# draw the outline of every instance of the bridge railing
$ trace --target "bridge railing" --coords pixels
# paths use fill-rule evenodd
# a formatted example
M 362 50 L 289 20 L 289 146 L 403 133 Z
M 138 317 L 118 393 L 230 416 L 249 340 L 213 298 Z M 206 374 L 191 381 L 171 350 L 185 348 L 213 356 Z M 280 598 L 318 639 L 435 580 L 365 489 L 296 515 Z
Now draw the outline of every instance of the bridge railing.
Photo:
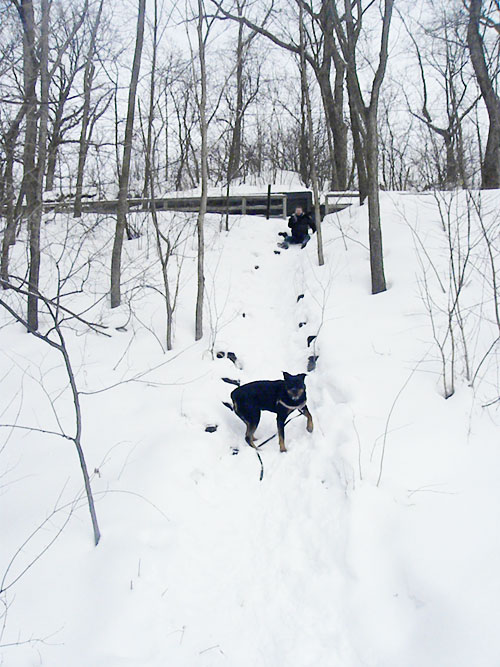
M 207 200 L 207 213 L 224 213 L 246 215 L 265 215 L 267 211 L 267 194 L 261 195 L 232 195 L 228 197 L 222 196 L 209 196 Z M 197 212 L 200 206 L 200 197 L 171 197 L 167 198 L 128 198 L 128 211 L 150 210 L 154 207 L 159 211 L 170 211 Z M 87 200 L 82 203 L 82 210 L 87 212 L 102 213 L 111 213 L 117 210 L 118 200 Z M 287 194 L 272 194 L 270 198 L 269 213 L 271 217 L 281 217 L 286 218 L 287 212 Z M 62 212 L 72 210 L 74 203 L 70 199 L 58 202 L 44 202 L 44 211 Z

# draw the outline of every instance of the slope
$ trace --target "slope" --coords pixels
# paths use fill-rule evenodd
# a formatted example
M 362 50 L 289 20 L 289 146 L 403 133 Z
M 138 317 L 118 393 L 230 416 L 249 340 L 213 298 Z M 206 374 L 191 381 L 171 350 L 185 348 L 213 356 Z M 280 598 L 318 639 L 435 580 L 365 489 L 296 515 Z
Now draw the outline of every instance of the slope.
M 326 266 L 317 268 L 314 244 L 273 254 L 282 222 L 248 218 L 234 219 L 229 233 L 218 232 L 219 219 L 210 216 L 207 227 L 206 336 L 197 344 L 192 343 L 195 241 L 190 233 L 183 244 L 174 351 L 163 351 L 164 309 L 157 291 L 162 281 L 147 232 L 126 246 L 123 307 L 110 313 L 105 302 L 104 264 L 112 231 L 104 221 L 89 229 L 84 245 L 93 260 L 85 291 L 71 296 L 74 309 L 92 306 L 92 318 L 108 326 L 106 339 L 75 324 L 66 333 L 84 403 L 84 446 L 91 469 L 103 539 L 97 550 L 93 548 L 74 452 L 66 441 L 10 429 L 2 450 L 4 481 L 2 567 L 6 584 L 21 576 L 3 597 L 9 607 L 1 644 L 27 642 L 2 649 L 6 665 L 49 664 L 53 666 L 268 665 L 307 666 L 496 665 L 499 658 L 496 557 L 500 541 L 494 530 L 498 517 L 496 412 L 479 407 L 494 386 L 496 356 L 481 365 L 484 382 L 470 389 L 457 368 L 456 393 L 445 401 L 441 390 L 441 361 L 421 286 L 426 284 L 438 304 L 439 279 L 444 283 L 450 265 L 437 202 L 428 197 L 387 195 L 382 198 L 388 292 L 373 298 L 369 293 L 366 210 L 358 206 L 324 221 Z M 15 326 L 7 323 L 2 329 L 3 423 L 34 424 L 44 428 L 71 427 L 72 410 L 59 360 Z M 244 426 L 223 404 L 232 389 L 220 377 L 249 381 L 305 371 L 309 355 L 318 355 L 318 367 L 307 376 L 308 402 L 315 421 L 314 434 L 307 434 L 302 416 L 287 425 L 288 454 L 279 454 L 276 438 L 263 446 L 264 480 L 255 453 L 243 443 Z M 491 308 L 479 271 L 466 277 L 472 365 L 478 366 L 490 342 Z M 47 229 L 47 248 L 55 257 L 54 238 L 68 238 L 66 221 L 57 220 Z M 256 434 L 261 441 L 276 431 L 272 415 L 265 415 Z M 23 568 L 62 530 L 50 549 L 23 575 Z M 434 329 L 439 333 L 447 312 L 435 308 Z M 16 554 L 27 535 L 47 517 L 42 529 Z M 237 364 L 215 355 L 216 351 L 235 352 Z M 471 304 L 482 302 L 480 328 Z M 493 223 L 494 198 L 487 212 Z M 47 285 L 56 272 L 47 270 Z M 214 434 L 203 430 L 216 423 Z

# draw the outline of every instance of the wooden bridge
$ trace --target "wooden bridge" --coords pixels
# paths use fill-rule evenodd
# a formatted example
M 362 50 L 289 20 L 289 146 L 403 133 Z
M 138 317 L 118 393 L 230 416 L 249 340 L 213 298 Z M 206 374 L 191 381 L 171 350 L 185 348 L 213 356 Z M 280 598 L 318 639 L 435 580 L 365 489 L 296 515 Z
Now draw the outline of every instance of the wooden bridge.
M 306 190 L 269 194 L 253 194 L 209 196 L 207 200 L 207 213 L 214 213 L 236 215 L 255 215 L 285 218 L 293 213 L 298 205 L 312 213 L 314 209 L 311 192 Z M 159 211 L 199 212 L 200 197 L 186 197 L 148 198 L 132 197 L 128 199 L 128 211 L 150 211 L 154 208 Z M 352 203 L 359 193 L 351 192 L 330 192 L 325 195 L 325 204 L 321 206 L 321 217 L 330 213 L 341 211 Z M 118 205 L 118 199 L 95 200 L 87 196 L 82 202 L 82 213 L 116 214 Z M 72 196 L 64 199 L 51 201 L 47 200 L 43 202 L 44 212 L 72 212 L 74 205 L 74 200 Z M 4 207 L 0 207 L 0 215 L 5 215 Z
M 258 215 L 265 216 L 268 210 L 268 201 L 267 194 L 261 195 L 247 195 L 209 196 L 207 200 L 207 212 L 235 215 Z M 149 211 L 153 209 L 161 211 L 198 212 L 200 205 L 200 197 L 171 197 L 167 198 L 128 198 L 128 211 Z M 82 201 L 82 212 L 101 213 L 117 213 L 118 199 L 100 200 L 87 199 Z M 287 217 L 287 194 L 272 194 L 269 201 L 269 216 L 274 217 Z M 64 212 L 73 210 L 74 200 L 70 199 L 52 202 L 44 201 L 44 211 Z

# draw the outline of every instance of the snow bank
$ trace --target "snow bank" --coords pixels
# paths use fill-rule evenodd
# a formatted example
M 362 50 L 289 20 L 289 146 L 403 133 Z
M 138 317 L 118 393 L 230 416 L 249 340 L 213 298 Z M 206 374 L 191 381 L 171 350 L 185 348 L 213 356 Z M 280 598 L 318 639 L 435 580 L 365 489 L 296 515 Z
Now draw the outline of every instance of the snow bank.
M 499 495 L 496 473 L 499 463 L 497 409 L 480 407 L 498 396 L 497 360 L 493 351 L 482 364 L 473 387 L 467 382 L 457 334 L 454 395 L 443 398 L 442 359 L 436 341 L 446 336 L 450 254 L 440 212 L 450 210 L 449 220 L 467 219 L 465 195 L 382 196 L 387 293 L 370 295 L 366 208 L 355 206 L 324 220 L 326 266 L 317 267 L 315 237 L 306 248 L 274 252 L 283 221 L 233 217 L 229 233 L 219 231 L 219 216 L 207 216 L 206 337 L 193 343 L 196 244 L 193 217 L 161 213 L 162 225 L 181 234 L 175 265 L 181 267 L 174 350 L 166 352 L 161 273 L 144 214 L 132 217 L 143 236 L 126 244 L 124 256 L 124 305 L 109 311 L 106 280 L 113 221 L 87 218 L 77 226 L 60 216 L 45 226 L 44 290 L 53 294 L 57 270 L 71 275 L 64 288 L 71 308 L 108 327 L 104 338 L 75 321 L 64 329 L 82 397 L 84 440 L 103 538 L 94 549 L 73 443 L 53 435 L 1 428 L 3 540 L 0 567 L 8 610 L 1 645 L 4 664 L 88 667 L 191 665 L 389 667 L 497 665 L 500 657 L 497 562 Z M 58 354 L 25 333 L 0 312 L 1 422 L 72 433 L 74 418 L 65 375 Z M 263 447 L 264 481 L 256 454 L 243 443 L 244 425 L 222 403 L 233 389 L 221 376 L 245 382 L 305 371 L 309 356 L 317 356 L 317 366 L 306 379 L 315 433 L 307 434 L 303 416 L 291 421 L 286 430 L 288 454 L 280 454 L 276 438 Z M 473 215 L 474 241 L 462 296 L 471 368 L 476 370 L 492 340 L 495 323 L 489 291 L 488 257 Z M 483 218 L 493 238 L 498 192 L 482 199 Z M 256 435 L 262 442 L 276 430 L 273 416 L 264 413 Z M 24 259 L 18 246 L 11 265 L 21 274 Z M 234 351 L 238 366 L 214 353 Z M 83 223 L 86 237 L 75 260 Z M 452 239 L 463 238 L 463 222 Z M 34 538 L 21 546 L 39 524 Z

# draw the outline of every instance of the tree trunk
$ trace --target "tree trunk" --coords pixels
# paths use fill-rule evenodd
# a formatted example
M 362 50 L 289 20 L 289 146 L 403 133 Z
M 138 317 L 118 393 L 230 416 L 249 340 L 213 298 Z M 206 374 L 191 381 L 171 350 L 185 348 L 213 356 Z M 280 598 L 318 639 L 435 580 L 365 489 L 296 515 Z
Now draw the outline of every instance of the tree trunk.
M 243 105 L 243 24 L 240 20 L 238 27 L 238 37 L 236 53 L 236 104 L 234 124 L 231 139 L 231 143 L 228 161 L 227 176 L 228 183 L 231 183 L 238 173 L 241 159 L 241 143 L 242 127 Z M 238 9 L 238 16 L 242 17 L 242 4 L 238 2 L 237 11 Z
M 146 155 L 144 179 L 143 192 L 143 200 L 147 199 L 148 193 L 152 195 L 152 181 L 153 177 L 151 171 L 154 160 L 152 154 L 152 140 L 155 96 L 156 72 L 157 48 L 158 42 L 157 38 L 158 28 L 158 13 L 157 0 L 154 0 L 154 14 L 153 31 L 152 60 L 150 76 L 150 87 L 149 104 L 147 124 L 147 133 L 145 151 Z
M 80 135 L 76 187 L 73 216 L 77 218 L 81 217 L 82 211 L 82 200 L 84 171 L 90 138 L 89 132 L 91 97 L 95 68 L 93 61 L 96 49 L 96 40 L 102 13 L 104 0 L 101 0 L 99 6 L 97 14 L 92 27 L 89 49 L 87 55 L 87 59 L 84 71 L 84 96 Z
M 197 26 L 200 72 L 200 84 L 201 88 L 199 102 L 199 108 L 201 143 L 201 192 L 200 207 L 197 220 L 197 238 L 198 244 L 197 267 L 197 291 L 195 317 L 195 340 L 200 340 L 203 335 L 203 310 L 204 288 L 204 218 L 206 213 L 207 203 L 208 175 L 208 132 L 206 114 L 207 86 L 207 79 L 205 53 L 206 41 L 203 35 L 203 24 L 205 17 L 204 4 L 203 0 L 198 0 L 198 19 Z
M 64 108 L 69 96 L 72 91 L 73 77 L 60 91 L 55 112 L 55 116 L 51 131 L 47 149 L 47 164 L 45 182 L 45 191 L 52 191 L 54 186 L 55 174 L 58 151 L 63 139 L 63 130 Z
M 351 131 L 353 142 L 354 157 L 358 178 L 358 187 L 360 202 L 362 205 L 368 195 L 369 190 L 365 150 L 366 137 L 363 128 L 363 121 L 360 116 L 360 111 L 356 102 L 356 97 L 353 91 L 354 84 L 350 85 L 350 79 L 351 77 L 348 71 L 347 76 L 347 81 L 349 96 L 349 106 L 351 122 Z
M 35 33 L 35 20 L 32 0 L 22 0 L 19 9 L 20 16 L 23 28 L 23 62 L 24 92 L 27 108 L 26 112 L 25 135 L 23 158 L 23 188 L 26 195 L 26 211 L 28 219 L 29 241 L 29 288 L 27 322 L 29 331 L 36 331 L 38 327 L 38 301 L 35 295 L 38 289 L 40 258 L 40 227 L 38 218 L 35 214 L 38 200 L 37 194 L 36 153 L 38 120 L 37 115 L 36 83 L 38 75 L 38 65 L 36 56 Z
M 300 119 L 300 132 L 298 146 L 299 170 L 300 176 L 302 181 L 307 189 L 310 185 L 310 166 L 311 162 L 310 157 L 310 145 L 312 141 L 312 137 L 309 137 L 308 128 L 307 106 L 305 96 L 305 89 L 303 85 L 301 85 Z
M 39 118 L 38 138 L 37 142 L 38 148 L 38 158 L 34 174 L 35 178 L 31 184 L 35 191 L 30 193 L 34 204 L 30 212 L 29 223 L 29 239 L 30 255 L 29 278 L 30 293 L 28 300 L 27 320 L 30 331 L 36 331 L 38 327 L 38 300 L 40 265 L 40 242 L 41 224 L 43 209 L 43 186 L 45 170 L 47 149 L 49 90 L 48 57 L 48 43 L 50 4 L 49 0 L 41 0 L 41 9 L 42 15 L 40 37 L 40 80 L 41 84 Z
M 469 7 L 469 20 L 467 32 L 467 41 L 470 55 L 475 74 L 489 117 L 489 127 L 487 143 L 482 164 L 482 189 L 500 188 L 500 99 L 495 91 L 494 82 L 490 76 L 487 67 L 483 39 L 480 33 L 480 21 L 482 5 L 482 0 L 470 0 Z
M 122 165 L 119 182 L 119 190 L 117 210 L 117 218 L 111 263 L 111 308 L 119 306 L 121 302 L 120 286 L 121 280 L 121 257 L 124 235 L 127 223 L 128 201 L 127 202 L 130 172 L 130 168 L 136 96 L 142 52 L 144 34 L 145 12 L 146 0 L 139 0 L 136 40 L 132 72 L 129 93 Z
M 363 170 L 363 162 L 366 169 L 366 190 L 368 197 L 370 255 L 371 278 L 373 295 L 386 290 L 384 271 L 379 198 L 377 119 L 379 96 L 387 65 L 389 32 L 394 0 L 385 0 L 378 65 L 375 71 L 371 89 L 369 105 L 365 104 L 359 79 L 356 61 L 356 51 L 361 28 L 362 15 L 360 4 L 351 4 L 351 0 L 344 0 L 344 8 L 345 14 L 342 20 L 338 16 L 336 5 L 332 5 L 336 33 L 340 44 L 347 69 L 347 78 L 351 118 L 359 123 L 359 140 L 363 139 L 363 151 L 359 145 L 356 150 L 360 152 L 356 157 L 359 179 L 359 169 Z M 353 7 L 357 8 L 358 14 L 356 22 L 353 16 Z M 362 183 L 360 179 L 360 197 L 362 193 Z M 345 30 L 342 24 L 345 19 Z
M 334 39 L 334 18 L 330 5 L 331 0 L 322 0 L 322 4 L 318 17 L 324 41 L 322 62 L 316 72 L 317 80 L 320 88 L 324 110 L 333 139 L 332 172 L 332 188 L 336 190 L 343 190 L 347 187 L 348 171 L 348 161 L 347 157 L 348 149 L 348 129 L 344 119 L 344 87 L 346 67 L 341 57 Z M 333 91 L 331 84 L 331 66 L 333 62 L 335 73 Z
M 0 263 L 0 276 L 2 280 L 7 282 L 9 277 L 9 260 L 10 246 L 15 244 L 15 235 L 17 219 L 15 213 L 15 208 L 14 201 L 15 197 L 14 190 L 14 154 L 15 146 L 20 130 L 20 125 L 26 113 L 27 108 L 25 100 L 22 106 L 6 134 L 4 139 L 5 165 L 3 177 L 4 187 L 4 203 L 6 210 L 6 222 L 2 244 L 2 251 Z M 3 289 L 7 289 L 7 285 L 3 284 Z
M 310 170 L 313 192 L 317 240 L 318 262 L 319 266 L 324 266 L 324 258 L 321 228 L 321 218 L 319 198 L 319 187 L 316 167 L 314 159 L 313 138 L 313 129 L 312 114 L 307 75 L 305 55 L 304 36 L 303 13 L 302 5 L 299 5 L 299 22 L 300 44 L 300 67 L 302 88 L 305 99 L 306 111 L 309 139 L 308 144 L 309 148 Z
M 378 163 L 378 134 L 376 110 L 372 110 L 367 120 L 366 147 L 366 158 L 368 190 L 369 233 L 370 251 L 370 259 L 372 294 L 376 294 L 386 290 L 386 284 L 384 270 L 382 241 L 380 217 L 379 190 Z

